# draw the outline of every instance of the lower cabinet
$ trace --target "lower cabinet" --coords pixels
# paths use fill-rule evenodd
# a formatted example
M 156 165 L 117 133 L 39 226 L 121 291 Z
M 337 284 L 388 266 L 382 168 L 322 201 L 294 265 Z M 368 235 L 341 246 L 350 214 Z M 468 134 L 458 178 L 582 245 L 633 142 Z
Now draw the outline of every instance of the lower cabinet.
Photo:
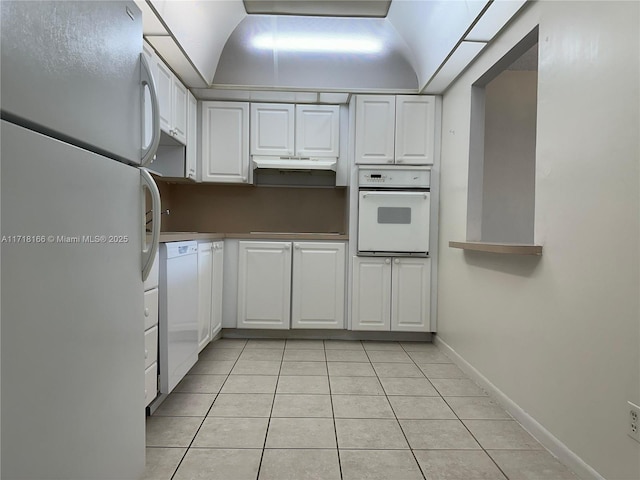
M 224 241 L 218 241 L 212 243 L 212 275 L 211 320 L 211 340 L 220 332 L 222 326 L 223 286 L 224 251 Z
M 212 242 L 198 243 L 197 259 L 198 263 L 198 348 L 199 353 L 210 341 L 211 337 L 212 295 L 212 279 L 213 259 Z
M 144 284 L 144 305 L 143 318 L 145 333 L 144 341 L 145 349 L 145 383 L 144 387 L 145 401 L 145 406 L 149 405 L 157 396 L 158 386 L 158 305 L 159 299 L 158 295 L 159 275 L 159 255 L 156 255 L 152 268 L 148 277 Z
M 430 332 L 430 294 L 431 260 L 427 258 L 381 257 L 353 257 L 352 330 L 371 331 L 391 331 Z
M 239 251 L 237 328 L 274 329 L 305 328 L 322 328 L 339 329 L 344 328 L 344 320 L 345 244 L 341 242 L 272 242 L 240 241 Z
M 221 329 L 222 323 L 222 292 L 223 282 L 222 278 L 223 272 L 223 241 L 217 242 L 204 242 L 198 244 L 198 330 L 199 352 L 203 349 L 215 336 Z
M 327 329 L 344 329 L 345 283 L 345 244 L 337 242 L 331 243 L 296 243 L 294 245 L 293 255 L 291 312 L 292 318 L 292 328 Z

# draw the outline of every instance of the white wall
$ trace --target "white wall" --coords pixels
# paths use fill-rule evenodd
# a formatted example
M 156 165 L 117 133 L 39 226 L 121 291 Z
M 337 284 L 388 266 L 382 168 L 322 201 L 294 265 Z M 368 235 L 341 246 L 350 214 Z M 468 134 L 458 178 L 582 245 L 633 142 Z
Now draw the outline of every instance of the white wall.
M 482 230 L 481 237 L 482 241 L 532 243 L 534 234 L 534 208 L 537 78 L 537 71 L 515 71 L 505 70 L 485 87 L 485 115 L 484 130 L 485 134 L 483 164 Z
M 640 444 L 626 436 L 627 400 L 640 402 L 640 351 L 639 267 L 640 263 L 639 152 L 639 2 L 553 2 L 534 2 L 514 21 L 444 95 L 441 191 L 439 314 L 438 336 L 566 446 L 607 479 L 640 479 Z M 535 205 L 535 241 L 544 246 L 543 257 L 507 257 L 447 248 L 449 240 L 465 240 L 466 226 L 470 85 L 536 25 L 540 24 Z

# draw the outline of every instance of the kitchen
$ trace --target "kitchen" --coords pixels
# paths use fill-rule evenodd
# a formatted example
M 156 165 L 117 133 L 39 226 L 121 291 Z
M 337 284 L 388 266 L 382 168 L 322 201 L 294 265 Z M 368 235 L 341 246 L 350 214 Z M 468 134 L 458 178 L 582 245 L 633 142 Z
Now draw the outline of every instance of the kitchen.
M 215 280 L 215 260 L 203 264 L 211 285 L 222 283 L 222 302 L 209 304 L 217 309 L 218 321 L 231 345 L 232 338 L 251 338 L 242 348 L 229 348 L 250 354 L 251 344 L 261 338 L 288 338 L 280 358 L 302 354 L 287 353 L 287 342 L 323 339 L 325 364 L 342 355 L 328 353 L 339 339 L 346 344 L 364 340 L 360 348 L 376 353 L 376 341 L 387 340 L 410 358 L 420 357 L 401 343 L 414 340 L 430 340 L 580 478 L 637 478 L 638 444 L 626 435 L 627 400 L 638 404 L 638 141 L 633 141 L 637 126 L 637 7 L 634 3 L 609 3 L 608 6 L 584 2 L 391 2 L 387 12 L 373 21 L 379 34 L 386 29 L 386 41 L 395 42 L 395 58 L 378 58 L 379 64 L 360 54 L 351 71 L 348 64 L 321 76 L 308 63 L 308 56 L 282 51 L 278 53 L 279 68 L 268 54 L 267 73 L 255 65 L 264 65 L 264 53 L 242 50 L 245 32 L 265 27 L 258 17 L 270 17 L 248 12 L 256 2 L 139 2 L 144 14 L 152 13 L 157 24 L 145 25 L 146 52 L 164 64 L 170 83 L 142 81 L 168 91 L 185 91 L 187 101 L 184 115 L 177 115 L 163 127 L 165 137 L 150 171 L 178 150 L 187 152 L 181 177 L 195 177 L 196 182 L 172 175 L 155 176 L 147 184 L 158 184 L 162 206 L 156 202 L 150 224 L 162 241 L 196 239 L 211 244 L 209 254 L 215 256 L 214 244 L 222 245 L 222 281 Z M 77 380 L 93 378 L 51 346 L 65 344 L 60 331 L 34 321 L 30 328 L 14 326 L 7 319 L 94 315 L 93 307 L 126 317 L 132 316 L 124 311 L 117 312 L 91 290 L 92 283 L 68 279 L 68 289 L 52 288 L 52 278 L 70 269 L 69 261 L 81 254 L 76 250 L 35 249 L 8 243 L 13 235 L 124 234 L 116 222 L 110 227 L 98 220 L 86 232 L 69 228 L 74 223 L 64 213 L 91 218 L 90 207 L 83 210 L 76 203 L 44 201 L 57 198 L 54 192 L 79 188 L 71 179 L 51 167 L 17 172 L 5 161 L 21 144 L 6 143 L 14 137 L 4 122 L 15 122 L 30 87 L 41 95 L 30 102 L 37 106 L 53 102 L 31 64 L 26 71 L 6 60 L 5 54 L 17 43 L 6 41 L 6 9 L 12 2 L 3 2 L 3 103 L 2 247 L 4 284 L 2 289 L 3 478 L 43 478 L 43 474 L 16 472 L 27 445 L 41 449 L 41 462 L 30 461 L 33 467 L 51 469 L 47 457 L 69 455 L 63 447 L 53 450 L 43 434 L 41 448 L 20 422 L 42 421 L 52 437 L 69 426 L 39 412 L 43 409 L 34 401 L 19 405 L 20 399 L 42 400 L 52 406 L 59 395 L 45 392 L 69 391 L 89 426 L 89 419 L 102 425 L 93 408 L 106 393 L 100 388 L 84 389 L 85 395 L 71 393 L 84 390 L 68 378 L 61 379 L 56 367 L 77 376 Z M 538 106 L 535 164 L 535 237 L 526 243 L 528 248 L 544 246 L 544 256 L 514 256 L 468 251 L 485 242 L 469 234 L 474 224 L 467 218 L 467 183 L 470 186 L 469 88 L 517 45 L 521 54 L 532 45 L 520 42 L 535 30 L 538 42 Z M 398 115 L 406 96 L 425 100 L 417 118 L 435 118 L 418 138 L 434 137 L 428 146 L 436 155 L 423 162 L 406 162 L 419 171 L 429 171 L 428 182 L 417 187 L 416 194 L 429 202 L 429 250 L 410 255 L 406 251 L 378 251 L 359 245 L 359 196 L 388 192 L 378 184 L 374 187 L 361 182 L 385 181 L 394 176 L 374 161 L 358 162 L 359 138 L 373 139 L 375 147 L 391 147 L 391 162 L 398 159 Z M 334 174 L 331 166 L 323 174 L 309 174 L 309 168 L 264 175 L 254 137 L 242 137 L 258 131 L 252 115 L 261 105 L 287 106 L 288 117 L 267 112 L 266 129 L 272 135 L 282 123 L 293 131 L 293 153 L 276 153 L 277 157 L 308 157 L 295 151 L 299 108 L 338 105 L 339 147 Z M 131 436 L 128 454 L 114 449 L 107 441 L 102 460 L 83 451 L 87 462 L 77 462 L 75 473 L 59 469 L 58 478 L 133 478 L 141 472 L 144 419 L 134 414 L 122 420 L 138 432 Z M 125 369 L 127 364 L 144 365 L 142 324 L 129 328 L 140 348 L 107 370 L 99 366 L 98 359 L 114 357 L 103 346 L 87 345 L 80 356 L 99 378 Z M 308 263 L 326 274 L 300 273 L 299 282 L 289 276 L 296 271 L 296 255 L 303 255 L 306 244 L 343 245 L 344 252 L 329 252 L 335 263 L 319 260 L 327 255 L 311 249 Z M 304 300 L 301 312 L 312 306 L 311 317 L 317 321 L 321 311 L 330 328 L 294 329 L 294 297 Z M 209 131 L 208 145 L 217 147 L 226 128 L 238 127 L 235 137 L 224 133 L 223 156 L 204 155 L 204 105 L 212 106 L 208 117 L 213 122 L 227 118 Z M 577 99 L 599 84 L 611 85 L 607 100 L 591 102 L 598 114 L 596 124 L 584 115 L 584 102 Z M 609 257 L 595 260 L 588 268 L 577 254 L 593 251 L 596 242 L 612 242 L 616 247 Z M 390 311 L 394 302 L 410 302 L 406 310 L 418 323 L 401 332 Z M 85 310 L 46 308 L 60 303 L 51 294 L 77 298 L 77 291 L 88 294 Z M 376 118 L 369 137 L 358 135 L 358 110 L 366 109 L 369 96 L 378 100 L 364 118 Z M 130 173 L 112 181 L 124 182 L 128 196 L 114 210 L 125 211 L 139 189 Z M 82 105 L 82 88 L 72 91 L 75 98 L 58 91 L 61 108 L 72 117 L 69 105 Z M 393 286 L 406 270 L 409 284 L 423 293 L 404 295 Z M 87 251 L 87 271 L 77 273 L 105 285 L 91 270 L 104 267 Z M 113 291 L 114 298 L 130 298 L 130 305 L 142 312 L 143 300 L 126 293 L 126 284 Z M 26 83 L 13 101 L 5 89 L 18 87 L 10 83 L 9 66 L 17 79 L 33 79 Z M 448 25 L 424 15 L 438 11 L 446 3 L 454 20 Z M 378 213 L 380 226 L 406 225 L 406 215 L 395 211 L 390 220 L 397 223 L 385 223 L 390 219 Z M 257 176 L 268 182 L 285 177 L 293 187 L 252 186 Z M 349 478 L 352 449 L 339 449 L 344 478 Z M 137 258 L 133 248 L 144 240 L 135 225 L 131 230 L 136 235 L 127 247 L 129 257 Z M 104 463 L 111 453 L 130 472 L 110 470 Z M 143 384 L 143 371 L 137 369 L 126 388 L 134 390 Z M 326 296 L 322 300 L 293 292 L 300 285 Z M 494 29 L 486 41 L 470 35 L 492 23 Z M 518 380 L 518 370 L 536 385 L 536 392 L 528 391 Z M 595 153 L 620 158 L 604 170 Z M 608 387 L 587 395 L 581 386 L 595 382 Z M 591 199 L 585 205 L 571 203 L 566 191 Z M 567 95 L 567 84 L 580 76 L 585 85 Z M 200 30 L 213 49 L 204 53 L 195 33 Z M 132 269 L 122 262 L 114 262 L 112 273 L 103 276 L 122 276 L 117 272 Z M 83 191 L 110 198 L 109 193 L 92 184 Z M 107 104 L 97 106 L 107 122 L 109 113 L 119 108 Z M 41 191 L 24 188 L 37 172 Z M 267 273 L 278 269 L 288 276 L 275 283 Z M 51 125 L 44 134 L 61 126 L 61 117 L 47 118 Z M 589 169 L 580 168 L 575 150 L 581 144 L 582 161 L 588 162 Z M 215 341 L 202 351 L 213 357 L 235 354 L 214 353 Z M 15 212 L 10 208 L 18 197 L 28 210 Z M 587 226 L 598 233 L 579 240 L 576 237 Z M 503 5 L 501 24 L 487 21 Z M 122 247 L 115 242 L 107 255 L 122 256 Z M 195 112 L 196 136 L 189 134 L 189 118 Z M 594 283 L 592 268 L 606 276 L 605 282 Z M 534 340 L 545 355 L 538 355 L 526 348 Z M 576 138 L 565 125 L 577 125 L 584 131 Z M 21 215 L 40 220 L 33 231 Z M 102 142 L 102 139 L 82 138 L 82 147 Z M 154 257 L 154 245 L 145 246 L 145 260 Z M 107 208 L 92 212 L 105 218 L 114 218 Z M 158 264 L 158 287 L 161 287 L 166 271 Z M 203 178 L 207 171 L 204 158 L 210 160 L 211 183 Z M 238 164 L 221 161 L 240 151 Z M 86 61 L 92 73 L 104 71 L 93 61 Z M 37 64 L 60 74 L 48 59 Z M 224 117 L 220 105 L 239 107 Z M 141 224 L 144 211 L 129 220 L 131 225 Z M 340 271 L 343 289 L 328 289 L 325 284 L 337 285 Z M 142 405 L 141 396 L 130 393 L 132 404 Z M 297 58 L 300 68 L 288 70 L 288 62 Z M 361 165 L 374 165 L 366 180 Z M 393 112 L 392 128 L 380 127 Z M 292 24 L 293 16 L 280 24 L 282 32 Z M 580 226 L 575 228 L 562 215 L 571 215 Z M 575 240 L 570 252 L 560 238 Z M 209 22 L 196 20 L 217 9 Z M 464 254 L 448 242 L 466 244 Z M 129 158 L 130 152 L 115 152 L 116 159 Z M 88 178 L 75 163 L 76 178 Z M 39 272 L 40 277 L 17 275 L 17 272 Z M 130 7 L 129 17 L 140 18 L 134 5 Z M 26 303 L 26 291 L 39 301 Z M 620 357 L 611 358 L 610 351 L 622 349 Z M 429 465 L 416 459 L 427 476 Z M 312 185 L 331 178 L 331 186 Z M 602 187 L 595 195 L 584 186 Z M 30 366 L 49 364 L 49 367 L 31 371 Z M 142 133 L 139 126 L 144 123 L 137 111 L 139 139 Z M 599 32 L 595 40 L 585 33 L 591 30 Z M 606 333 L 601 327 L 602 318 L 608 318 Z M 589 414 L 593 427 L 580 420 Z M 101 338 L 115 333 L 99 329 Z M 28 347 L 15 339 L 32 339 Z M 243 54 L 250 60 L 244 63 L 236 60 Z M 414 71 L 413 84 L 404 75 Z M 186 4 L 196 8 L 190 18 Z M 70 333 L 74 323 L 62 322 Z M 584 216 L 587 207 L 598 215 Z M 117 437 L 119 427 L 114 424 L 111 433 Z M 100 20 L 86 11 L 96 26 Z M 9 31 L 19 39 L 22 30 Z M 11 413 L 22 420 L 9 422 Z M 99 86 L 109 92 L 109 81 Z M 157 306 L 161 323 L 163 304 Z M 358 330 L 358 320 L 369 323 Z M 421 19 L 433 28 L 424 30 Z M 158 362 L 163 362 L 161 341 Z M 143 47 L 141 38 L 131 43 Z M 565 29 L 570 18 L 573 30 Z M 188 109 L 195 99 L 196 110 Z M 99 125 L 111 131 L 113 125 Z M 568 279 L 561 285 L 555 279 Z

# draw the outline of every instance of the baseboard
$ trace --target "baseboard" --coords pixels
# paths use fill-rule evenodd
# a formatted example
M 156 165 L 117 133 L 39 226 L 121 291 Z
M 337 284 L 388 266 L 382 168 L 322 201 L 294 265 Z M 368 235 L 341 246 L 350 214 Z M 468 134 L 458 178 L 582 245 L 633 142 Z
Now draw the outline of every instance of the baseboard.
M 437 335 L 433 335 L 433 342 L 465 373 L 481 387 L 535 438 L 553 455 L 583 480 L 606 480 L 598 472 L 591 467 L 552 434 L 493 384 Z
M 252 339 L 250 338 L 301 339 L 353 340 L 390 341 L 405 341 L 432 342 L 432 333 L 408 332 L 372 331 L 353 331 L 341 329 L 302 329 L 280 330 L 273 329 L 269 330 L 265 329 L 241 329 L 223 328 L 221 334 L 223 338 Z

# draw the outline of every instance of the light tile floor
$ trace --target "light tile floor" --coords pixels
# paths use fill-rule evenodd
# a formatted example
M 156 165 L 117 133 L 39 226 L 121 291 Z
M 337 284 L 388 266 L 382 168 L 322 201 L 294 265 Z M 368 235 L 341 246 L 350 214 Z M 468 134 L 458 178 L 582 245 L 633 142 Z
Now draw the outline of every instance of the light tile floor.
M 577 480 L 576 476 L 561 464 L 476 385 L 433 344 L 421 343 L 319 340 L 250 340 L 222 339 L 209 345 L 199 356 L 199 361 L 175 390 L 147 422 L 147 461 L 146 480 L 288 480 L 378 479 L 385 480 Z

